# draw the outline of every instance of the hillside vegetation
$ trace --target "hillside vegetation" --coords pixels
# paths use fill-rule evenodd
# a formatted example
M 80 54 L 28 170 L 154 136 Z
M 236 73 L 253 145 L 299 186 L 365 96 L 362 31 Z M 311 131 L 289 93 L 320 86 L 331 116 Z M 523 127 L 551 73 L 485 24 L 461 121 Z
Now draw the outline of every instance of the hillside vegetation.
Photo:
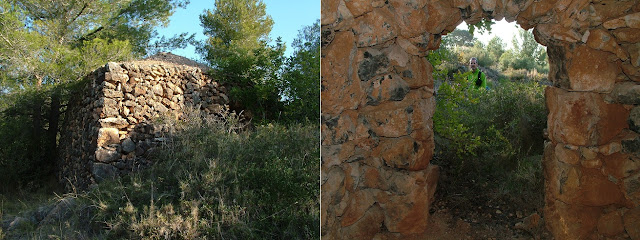
M 245 0 L 217 1 L 199 17 L 207 40 L 197 41 L 186 33 L 178 33 L 173 38 L 154 41 L 156 27 L 166 25 L 176 8 L 185 7 L 190 1 L 118 0 L 83 1 L 0 1 L 0 127 L 0 239 L 304 239 L 318 237 L 319 215 L 319 128 L 320 20 L 303 27 L 292 44 L 294 50 L 291 56 L 284 56 L 285 45 L 279 38 L 272 42 L 269 36 L 273 23 L 262 0 Z M 149 169 L 95 185 L 89 190 L 62 191 L 55 177 L 61 131 L 68 105 L 87 74 L 108 62 L 124 62 L 185 46 L 193 45 L 211 71 L 207 73 L 217 81 L 229 85 L 231 105 L 218 115 L 204 116 L 193 110 L 183 113 L 189 117 L 179 121 L 165 116 L 158 123 L 173 127 L 165 144 L 157 148 L 150 157 L 153 164 Z
M 308 239 L 318 236 L 319 214 L 318 180 L 319 158 L 319 133 L 317 125 L 295 125 L 267 124 L 248 131 L 235 113 L 225 112 L 218 116 L 200 116 L 198 112 L 191 111 L 185 121 L 177 121 L 169 118 L 158 121 L 173 127 L 169 142 L 153 153 L 151 160 L 155 163 L 150 169 L 111 181 L 101 183 L 87 193 L 71 193 L 48 199 L 42 199 L 40 204 L 20 206 L 3 213 L 2 220 L 15 221 L 15 216 L 27 219 L 5 235 L 8 239 L 19 238 L 44 238 L 79 239 L 83 238 L 116 239 Z M 61 203 L 70 205 L 56 212 Z M 17 200 L 4 198 L 3 201 Z
M 544 187 L 542 172 L 542 160 L 547 112 L 544 97 L 544 87 L 549 84 L 546 78 L 548 67 L 545 49 L 536 43 L 531 33 L 522 29 L 513 44 L 517 48 L 505 50 L 501 38 L 493 38 L 487 46 L 475 39 L 468 31 L 457 30 L 443 38 L 441 48 L 430 53 L 428 59 L 435 67 L 434 76 L 437 88 L 436 101 L 436 111 L 433 119 L 436 148 L 433 163 L 440 166 L 442 171 L 436 194 L 435 209 L 447 209 L 467 222 L 480 223 L 494 229 L 505 228 L 510 229 L 524 217 L 534 213 L 542 214 Z M 477 90 L 470 87 L 466 79 L 469 57 L 477 57 L 483 72 L 487 74 L 488 88 Z M 509 238 L 515 237 L 504 230 L 499 234 Z

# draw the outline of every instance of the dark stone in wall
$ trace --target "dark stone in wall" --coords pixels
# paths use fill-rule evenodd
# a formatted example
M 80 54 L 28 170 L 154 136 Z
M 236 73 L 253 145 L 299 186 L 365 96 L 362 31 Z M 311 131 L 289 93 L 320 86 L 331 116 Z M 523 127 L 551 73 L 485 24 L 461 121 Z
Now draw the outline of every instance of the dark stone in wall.
M 570 86 L 568 75 L 565 62 L 567 60 L 564 58 L 565 54 L 565 50 L 563 45 L 557 45 L 550 44 L 547 47 L 547 53 L 549 57 L 549 77 L 555 87 L 566 89 L 568 89 Z
M 171 115 L 179 118 L 183 117 L 183 109 L 200 107 L 194 111 L 202 111 L 204 115 L 217 113 L 221 108 L 229 103 L 226 87 L 213 80 L 197 67 L 154 61 L 137 61 L 139 62 L 117 63 L 111 62 L 89 74 L 83 81 L 84 86 L 74 94 L 69 104 L 61 130 L 60 151 L 58 162 L 58 180 L 69 189 L 83 190 L 98 182 L 147 167 L 152 163 L 146 158 L 158 143 L 166 140 L 165 136 L 169 131 L 169 127 L 160 125 L 155 119 L 162 116 Z
M 640 157 L 640 138 L 636 138 L 632 140 L 623 140 L 622 143 L 623 152 L 633 154 L 639 157 Z
M 367 81 L 379 74 L 380 74 L 380 70 L 387 67 L 389 63 L 389 60 L 387 56 L 381 53 L 373 56 L 370 52 L 364 52 L 364 60 L 360 64 L 358 70 L 358 75 L 361 81 Z

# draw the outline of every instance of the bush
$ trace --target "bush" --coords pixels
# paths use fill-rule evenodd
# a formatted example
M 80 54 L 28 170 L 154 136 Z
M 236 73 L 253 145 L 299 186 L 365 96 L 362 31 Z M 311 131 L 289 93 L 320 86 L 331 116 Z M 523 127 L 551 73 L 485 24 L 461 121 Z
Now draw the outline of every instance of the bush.
M 503 71 L 503 75 L 511 81 L 514 82 L 529 82 L 531 81 L 546 84 L 548 84 L 548 78 L 546 74 L 538 72 L 535 68 L 533 70 L 519 69 L 507 68 L 507 69 Z
M 524 69 L 518 69 L 508 68 L 504 70 L 503 73 L 507 78 L 514 82 L 522 82 L 526 81 L 528 76 L 527 77 L 528 70 Z
M 486 50 L 484 45 L 480 41 L 476 41 L 473 47 L 463 47 L 458 49 L 458 53 L 460 56 L 462 62 L 468 64 L 471 57 L 476 57 L 479 65 L 484 67 L 488 67 L 494 65 L 498 59 L 494 59 L 490 53 Z
M 18 91 L 3 97 L 0 104 L 3 105 L 0 110 L 0 182 L 3 182 L 0 192 L 6 193 L 26 188 L 31 189 L 36 187 L 48 176 L 52 175 L 55 159 L 47 159 L 44 153 L 47 143 L 44 136 L 45 132 L 46 120 L 44 116 L 50 106 L 46 101 L 48 92 L 44 91 L 37 91 L 33 89 Z
M 317 125 L 271 125 L 259 126 L 253 131 L 243 131 L 237 115 L 227 112 L 219 116 L 202 119 L 197 113 L 191 113 L 186 122 L 173 122 L 169 124 L 176 127 L 176 135 L 162 149 L 153 155 L 154 166 L 149 170 L 123 178 L 114 183 L 102 184 L 90 194 L 89 199 L 98 208 L 97 223 L 104 222 L 109 238 L 234 239 L 310 239 L 319 236 L 319 174 L 319 133 Z
M 544 101 L 543 88 L 536 82 L 527 82 L 521 83 L 505 82 L 489 91 L 469 89 L 464 83 L 464 75 L 457 75 L 455 81 L 442 84 L 436 98 L 437 107 L 434 116 L 434 130 L 436 145 L 436 164 L 442 165 L 453 181 L 459 183 L 472 183 L 476 189 L 483 189 L 490 193 L 486 186 L 497 186 L 513 197 L 522 196 L 524 190 L 527 194 L 535 194 L 542 191 L 541 157 L 543 148 L 543 130 L 546 126 L 546 106 Z
M 278 70 L 282 66 L 284 47 L 279 43 L 275 46 L 269 46 L 265 43 L 261 43 L 260 47 L 248 53 L 239 50 L 216 62 L 217 70 L 211 70 L 210 74 L 224 84 L 228 84 L 229 88 L 229 96 L 232 101 L 232 106 L 235 110 L 240 111 L 240 109 L 247 110 L 253 114 L 254 121 L 259 122 L 268 122 L 277 119 L 283 108 L 283 104 L 280 100 L 278 85 L 279 80 Z

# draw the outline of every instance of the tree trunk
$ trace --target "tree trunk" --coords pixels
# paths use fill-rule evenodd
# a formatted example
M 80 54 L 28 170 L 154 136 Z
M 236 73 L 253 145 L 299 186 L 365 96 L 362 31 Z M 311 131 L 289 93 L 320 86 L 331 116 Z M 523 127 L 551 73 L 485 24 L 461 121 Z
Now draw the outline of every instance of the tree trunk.
M 51 105 L 49 110 L 48 119 L 49 127 L 47 130 L 45 142 L 45 159 L 48 169 L 53 170 L 57 157 L 57 137 L 59 130 L 59 123 L 61 112 L 60 113 L 61 102 L 61 98 L 60 94 L 58 90 L 54 89 L 51 95 Z
M 40 140 L 43 136 L 42 111 L 43 99 L 39 96 L 35 96 L 33 100 L 32 117 L 32 143 L 34 144 L 34 148 L 37 148 L 39 144 L 40 146 L 41 141 Z
M 34 145 L 32 150 L 36 150 L 40 147 L 42 142 L 41 140 L 43 136 L 42 112 L 42 108 L 44 103 L 44 99 L 42 98 L 40 94 L 42 83 L 42 78 L 36 75 L 36 86 L 37 92 L 33 99 L 32 120 L 33 131 L 32 132 L 32 143 Z M 33 152 L 33 157 L 38 158 L 37 152 Z M 32 160 L 38 160 L 34 159 Z

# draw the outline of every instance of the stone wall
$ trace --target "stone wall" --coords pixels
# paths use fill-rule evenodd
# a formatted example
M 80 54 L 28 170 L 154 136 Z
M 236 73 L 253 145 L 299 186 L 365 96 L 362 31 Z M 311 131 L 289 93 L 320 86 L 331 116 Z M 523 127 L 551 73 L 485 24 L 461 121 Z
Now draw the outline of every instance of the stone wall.
M 169 129 L 153 120 L 163 116 L 180 118 L 182 110 L 186 107 L 198 108 L 207 113 L 214 113 L 229 102 L 225 88 L 202 72 L 202 68 L 157 61 L 139 61 L 134 62 L 116 63 L 110 62 L 93 72 L 85 79 L 83 89 L 73 97 L 67 110 L 60 141 L 59 180 L 69 188 L 85 189 L 92 184 L 145 167 L 152 163 L 146 158 L 154 147 L 168 140 L 165 136 Z
M 473 24 L 484 18 L 517 22 L 522 28 L 532 29 L 536 40 L 547 47 L 550 64 L 549 78 L 554 82 L 545 92 L 549 110 L 544 165 L 546 206 L 544 214 L 546 225 L 556 239 L 601 239 L 605 238 L 640 239 L 640 99 L 640 2 L 619 0 L 388 0 L 322 0 L 322 94 L 321 235 L 329 239 L 364 238 L 400 238 L 415 236 L 427 229 L 428 212 L 438 174 L 438 168 L 429 164 L 433 150 L 432 118 L 434 110 L 432 67 L 424 57 L 429 49 L 437 49 L 442 35 L 450 32 L 463 21 Z
M 397 237 L 421 233 L 427 228 L 428 216 L 439 173 L 438 167 L 430 164 L 434 149 L 432 117 L 435 109 L 435 103 L 431 71 L 432 67 L 425 58 L 428 48 L 437 49 L 439 36 L 427 32 L 427 26 L 435 26 L 435 22 L 450 23 L 438 28 L 453 30 L 458 22 L 442 17 L 432 20 L 424 13 L 428 7 L 425 1 L 412 1 L 337 1 L 322 1 L 322 51 L 321 96 L 322 102 L 321 215 L 321 236 L 328 239 L 371 239 L 375 237 Z

